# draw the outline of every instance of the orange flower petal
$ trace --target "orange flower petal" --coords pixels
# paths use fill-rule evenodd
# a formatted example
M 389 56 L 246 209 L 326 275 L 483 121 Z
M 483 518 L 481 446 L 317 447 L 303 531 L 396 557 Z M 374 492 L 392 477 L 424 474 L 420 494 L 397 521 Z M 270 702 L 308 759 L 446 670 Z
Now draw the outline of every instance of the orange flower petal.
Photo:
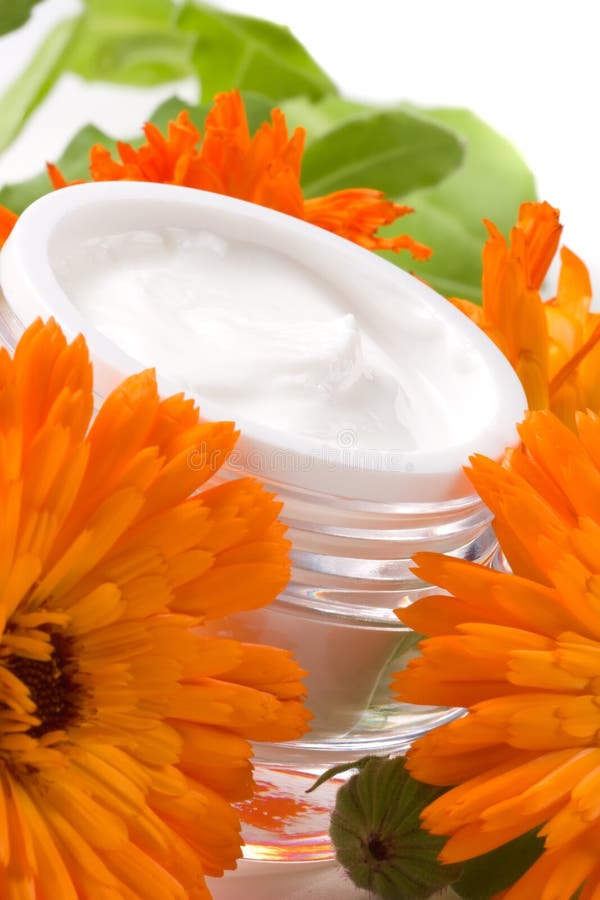
M 559 210 L 545 202 L 541 203 L 528 202 L 521 205 L 517 227 L 524 234 L 527 248 L 527 256 L 528 288 L 538 291 L 556 251 L 562 230 L 559 220 Z
M 398 218 L 412 212 L 412 208 L 400 205 L 386 199 L 380 191 L 361 189 L 352 189 L 341 191 L 319 198 L 307 200 L 304 205 L 304 217 L 311 223 L 347 238 L 368 249 L 399 251 L 406 248 L 416 260 L 425 260 L 431 256 L 432 250 L 428 247 L 415 241 L 406 234 L 387 238 L 377 236 L 376 232 L 382 226 L 391 224 Z
M 0 206 L 0 247 L 4 244 L 16 223 L 18 216 L 14 213 L 6 208 L 7 207 Z

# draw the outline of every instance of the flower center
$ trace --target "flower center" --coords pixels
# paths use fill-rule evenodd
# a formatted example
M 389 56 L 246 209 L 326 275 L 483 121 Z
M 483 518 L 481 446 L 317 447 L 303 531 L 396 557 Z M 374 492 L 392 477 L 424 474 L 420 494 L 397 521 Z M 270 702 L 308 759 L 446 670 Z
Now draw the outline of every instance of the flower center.
M 388 858 L 390 854 L 390 849 L 386 842 L 377 835 L 372 835 L 369 839 L 367 845 L 368 851 L 372 858 L 378 862 L 382 862 Z
M 51 637 L 53 651 L 49 660 L 39 660 L 14 655 L 8 660 L 7 667 L 25 684 L 36 707 L 35 716 L 40 719 L 40 724 L 29 729 L 28 734 L 32 737 L 40 737 L 51 731 L 62 730 L 75 723 L 79 717 L 81 703 L 82 689 L 75 679 L 77 668 L 73 661 L 69 638 L 55 632 Z

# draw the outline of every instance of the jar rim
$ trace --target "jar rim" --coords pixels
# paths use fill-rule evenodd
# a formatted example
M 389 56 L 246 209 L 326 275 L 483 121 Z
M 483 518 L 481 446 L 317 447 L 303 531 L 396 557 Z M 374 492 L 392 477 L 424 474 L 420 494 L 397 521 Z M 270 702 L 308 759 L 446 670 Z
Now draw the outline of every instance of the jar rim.
M 383 259 L 342 238 L 300 220 L 254 204 L 221 195 L 178 186 L 130 182 L 105 182 L 73 186 L 41 198 L 24 211 L 0 254 L 0 283 L 12 311 L 24 325 L 39 316 L 56 318 L 70 338 L 81 332 L 86 337 L 94 366 L 95 391 L 103 397 L 125 377 L 140 370 L 140 364 L 101 333 L 78 311 L 64 292 L 54 272 L 50 257 L 50 244 L 65 237 L 75 222 L 103 220 L 120 210 L 120 217 L 143 213 L 161 220 L 200 214 L 219 217 L 219 222 L 234 223 L 258 239 L 281 234 L 318 273 L 330 258 L 340 270 L 352 267 L 367 277 L 406 290 L 464 335 L 484 360 L 498 389 L 497 398 L 489 398 L 493 409 L 482 410 L 482 431 L 469 441 L 433 450 L 367 450 L 319 445 L 315 441 L 235 416 L 241 435 L 229 467 L 243 473 L 340 499 L 373 503 L 446 503 L 473 494 L 462 468 L 474 451 L 496 458 L 517 439 L 515 423 L 521 418 L 526 405 L 521 385 L 506 359 L 480 329 L 424 283 Z M 231 418 L 231 412 L 204 400 L 201 407 L 202 417 L 212 421 Z M 182 388 L 158 374 L 160 392 L 177 393 Z

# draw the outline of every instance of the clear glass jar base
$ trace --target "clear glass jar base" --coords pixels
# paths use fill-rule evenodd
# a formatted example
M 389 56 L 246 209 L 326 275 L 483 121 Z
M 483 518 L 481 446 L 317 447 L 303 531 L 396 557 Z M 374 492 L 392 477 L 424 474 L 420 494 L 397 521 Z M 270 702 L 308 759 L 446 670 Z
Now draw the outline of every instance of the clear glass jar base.
M 316 754 L 320 760 L 341 756 L 349 761 L 368 754 L 377 755 L 405 752 L 412 742 L 427 732 L 452 720 L 462 714 L 462 710 L 455 708 L 430 707 L 396 703 L 389 701 L 385 703 L 370 704 L 355 726 L 346 733 L 324 733 L 316 729 L 307 733 L 304 737 L 292 743 L 276 745 L 283 759 L 288 758 L 292 745 L 295 751 L 300 751 L 305 759 Z
M 345 778 L 336 778 L 326 782 L 312 793 L 306 793 L 327 767 L 304 769 L 290 769 L 282 766 L 259 763 L 255 765 L 256 792 L 253 799 L 237 805 L 242 824 L 242 833 L 245 844 L 243 854 L 245 859 L 279 862 L 292 862 L 313 861 L 333 859 L 335 854 L 329 835 L 330 816 L 334 806 L 337 789 L 344 783 Z
M 359 734 L 338 735 L 328 740 L 308 739 L 281 744 L 261 744 L 255 746 L 254 773 L 256 788 L 253 799 L 237 805 L 242 823 L 242 832 L 245 843 L 243 854 L 246 859 L 283 862 L 334 859 L 335 853 L 329 835 L 330 816 L 334 808 L 337 790 L 354 773 L 352 769 L 325 782 L 312 792 L 307 793 L 321 775 L 334 766 L 355 762 L 362 757 L 370 755 L 397 755 L 406 753 L 413 739 L 434 725 L 440 725 L 460 715 L 462 711 L 457 709 L 436 709 L 431 714 L 436 722 L 423 722 L 423 715 L 415 715 L 415 732 L 410 735 L 406 712 L 403 716 L 404 730 L 400 733 L 384 735 L 378 728 L 382 722 L 376 717 L 372 720 L 373 731 L 369 735 L 363 719 Z M 388 714 L 403 715 L 403 708 L 396 704 Z M 405 707 L 413 711 L 419 707 Z

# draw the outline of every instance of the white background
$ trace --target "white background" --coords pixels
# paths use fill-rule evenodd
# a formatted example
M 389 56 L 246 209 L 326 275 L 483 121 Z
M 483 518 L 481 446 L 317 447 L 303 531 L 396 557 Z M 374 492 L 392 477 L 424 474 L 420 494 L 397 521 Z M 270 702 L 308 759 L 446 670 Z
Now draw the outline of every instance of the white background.
M 409 100 L 423 104 L 468 106 L 513 140 L 537 175 L 540 195 L 562 210 L 566 243 L 592 266 L 597 298 L 600 291 L 600 133 L 598 122 L 599 53 L 594 0 L 504 0 L 500 4 L 478 0 L 374 0 L 352 3 L 347 0 L 228 0 L 228 9 L 281 21 L 290 26 L 347 95 L 377 101 Z M 67 75 L 32 119 L 22 135 L 0 159 L 0 183 L 25 177 L 39 170 L 45 161 L 55 159 L 80 125 L 92 121 L 113 134 L 127 136 L 138 127 L 159 101 L 173 93 L 173 85 L 148 92 L 85 84 Z M 237 873 L 211 885 L 216 900 L 255 900 L 344 900 L 365 895 L 352 889 L 331 864 L 294 868 L 292 874 L 253 877 L 248 863 Z M 31 22 L 20 31 L 0 39 L 0 91 L 14 79 L 52 23 L 78 10 L 78 0 L 47 0 L 35 9 Z M 191 101 L 196 99 L 192 82 L 180 84 L 179 93 Z
M 600 255 L 598 218 L 600 207 L 600 129 L 598 123 L 600 73 L 595 1 L 587 0 L 505 0 L 499 3 L 465 0 L 295 0 L 227 0 L 226 8 L 287 23 L 348 96 L 381 101 L 407 99 L 420 103 L 468 106 L 513 140 L 537 175 L 540 195 L 562 210 L 566 243 L 593 267 L 597 296 L 600 291 Z M 79 126 L 90 120 L 109 131 L 123 135 L 135 129 L 161 98 L 172 95 L 172 86 L 148 92 L 85 84 L 67 75 L 19 139 L 0 159 L 0 183 L 36 172 L 46 159 L 54 159 Z M 79 0 L 47 0 L 35 8 L 32 21 L 21 31 L 0 39 L 0 91 L 17 74 L 49 24 L 79 9 Z M 188 100 L 195 99 L 192 83 L 179 87 Z

